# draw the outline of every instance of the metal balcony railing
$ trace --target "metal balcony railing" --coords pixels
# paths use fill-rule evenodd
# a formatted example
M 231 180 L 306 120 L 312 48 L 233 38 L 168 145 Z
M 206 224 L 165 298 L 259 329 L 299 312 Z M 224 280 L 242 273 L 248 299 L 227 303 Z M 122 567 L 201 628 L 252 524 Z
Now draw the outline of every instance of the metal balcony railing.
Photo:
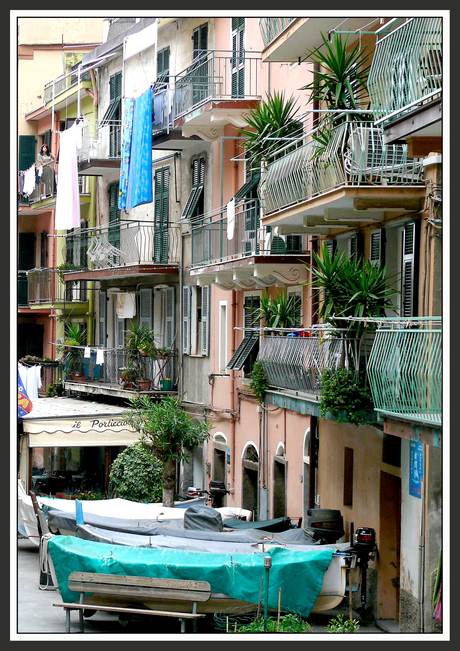
M 75 73 L 59 77 L 46 84 L 44 88 L 44 102 L 45 104 L 69 89 L 78 85 L 78 73 L 76 70 Z M 91 75 L 89 71 L 80 74 L 80 82 L 91 82 Z
M 174 118 L 174 104 L 173 100 L 174 96 L 174 86 L 170 83 L 162 82 L 153 84 L 153 105 L 152 130 L 154 134 L 159 132 L 168 131 L 173 126 Z
M 371 122 L 346 121 L 332 129 L 327 145 L 323 147 L 314 139 L 281 156 L 282 150 L 278 150 L 277 159 L 269 163 L 259 191 L 264 213 L 268 214 L 305 201 L 342 186 L 372 185 L 378 186 L 418 184 L 422 182 L 423 167 L 419 159 L 408 159 L 407 144 L 384 144 L 383 130 Z
M 281 34 L 296 18 L 280 17 L 264 17 L 259 19 L 259 26 L 263 42 L 265 48 Z
M 302 239 L 298 236 L 279 236 L 269 227 L 260 228 L 260 203 L 258 199 L 243 201 L 236 204 L 232 227 L 227 212 L 227 208 L 222 209 L 213 222 L 210 218 L 197 219 L 192 225 L 191 234 L 192 266 L 216 262 L 253 255 L 264 255 L 271 256 L 291 254 L 302 254 L 307 252 L 302 247 Z
M 259 99 L 258 78 L 258 71 L 261 60 L 260 54 L 252 52 L 231 52 L 208 50 L 202 50 L 188 67 L 174 77 L 174 117 L 177 118 L 205 102 L 212 100 L 239 99 Z
M 322 375 L 325 370 L 336 370 L 341 367 L 345 367 L 358 371 L 360 364 L 360 358 L 366 359 L 370 342 L 363 346 L 361 340 L 336 337 L 325 333 L 316 335 L 313 331 L 311 336 L 301 336 L 283 335 L 265 336 L 261 338 L 259 351 L 257 359 L 261 362 L 271 388 L 289 390 L 312 394 L 318 397 L 321 392 L 322 382 Z
M 441 96 L 442 90 L 442 17 L 418 17 L 409 19 L 390 33 L 380 38 L 377 42 L 368 80 L 368 90 L 376 121 L 384 123 L 408 113 L 411 110 Z
M 87 301 L 86 281 L 69 282 L 65 284 L 60 278 L 58 270 L 54 268 L 37 268 L 27 271 L 27 282 L 28 304 L 33 305 L 61 302 L 65 302 L 69 303 Z
M 135 366 L 137 373 L 137 379 L 123 385 L 129 389 L 140 389 L 139 381 L 144 382 L 147 389 L 152 390 L 163 390 L 165 380 L 170 380 L 172 387 L 177 383 L 177 354 L 174 350 L 172 355 L 165 359 L 156 359 L 138 354 L 133 364 L 133 351 L 122 348 L 102 348 L 103 363 L 98 363 L 98 349 L 94 347 L 89 348 L 73 346 L 63 354 L 63 369 L 65 380 L 70 381 L 89 382 L 113 387 L 117 386 L 123 388 L 122 378 L 124 369 Z
M 77 152 L 79 162 L 86 162 L 92 159 L 116 159 L 121 157 L 121 147 L 122 125 L 121 120 L 107 120 L 102 123 L 96 120 L 85 120 L 83 124 L 81 144 Z
M 367 368 L 369 384 L 372 393 L 376 411 L 384 415 L 407 419 L 429 425 L 442 426 L 442 317 L 433 317 L 425 318 L 415 317 L 411 319 L 392 320 L 388 325 L 383 325 L 377 330 Z
M 172 223 L 161 224 L 156 222 L 133 220 L 120 220 L 99 227 L 84 229 L 76 229 L 66 237 L 66 246 L 63 252 L 65 259 L 79 269 L 92 269 L 144 264 L 179 264 L 180 254 L 180 225 Z

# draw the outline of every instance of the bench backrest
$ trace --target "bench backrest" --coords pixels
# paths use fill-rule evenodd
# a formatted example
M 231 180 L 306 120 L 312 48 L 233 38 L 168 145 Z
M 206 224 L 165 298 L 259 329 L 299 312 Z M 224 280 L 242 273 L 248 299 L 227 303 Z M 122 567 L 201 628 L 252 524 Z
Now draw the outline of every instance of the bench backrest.
M 163 578 L 91 573 L 85 572 L 74 572 L 69 575 L 68 586 L 70 590 L 82 593 L 89 593 L 103 595 L 114 595 L 133 598 L 154 598 L 198 602 L 204 602 L 210 599 L 211 587 L 208 582 L 203 581 L 168 579 Z

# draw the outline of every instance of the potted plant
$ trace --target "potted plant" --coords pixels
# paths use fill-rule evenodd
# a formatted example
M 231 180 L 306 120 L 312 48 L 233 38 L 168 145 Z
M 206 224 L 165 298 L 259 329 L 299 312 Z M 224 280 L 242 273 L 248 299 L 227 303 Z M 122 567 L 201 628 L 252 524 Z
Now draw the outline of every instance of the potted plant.
M 272 297 L 266 292 L 261 296 L 259 307 L 253 309 L 254 316 L 253 323 L 263 320 L 266 328 L 292 328 L 296 326 L 299 315 L 299 309 L 298 298 L 294 295 L 289 295 L 286 289 L 277 294 L 276 296 Z
M 64 363 L 67 375 L 70 375 L 79 382 L 79 378 L 84 378 L 84 363 L 81 348 L 86 345 L 86 331 L 81 328 L 79 323 L 67 323 L 65 329 L 65 335 L 63 341 Z

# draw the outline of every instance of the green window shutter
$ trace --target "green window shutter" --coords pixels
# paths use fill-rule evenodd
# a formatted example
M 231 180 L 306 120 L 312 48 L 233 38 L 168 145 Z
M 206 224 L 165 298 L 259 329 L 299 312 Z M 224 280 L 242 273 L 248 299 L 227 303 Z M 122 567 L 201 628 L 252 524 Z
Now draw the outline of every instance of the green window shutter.
M 331 258 L 331 259 L 334 257 L 337 245 L 337 244 L 336 240 L 325 240 L 324 245 L 328 251 Z
M 244 97 L 244 18 L 232 18 L 232 97 Z
M 192 165 L 192 188 L 182 215 L 182 218 L 193 218 L 203 214 L 204 210 L 204 192 L 205 170 L 205 157 L 200 157 L 193 160 Z
M 120 219 L 120 210 L 118 206 L 119 188 L 119 183 L 116 182 L 109 185 L 108 191 L 109 193 L 109 229 L 108 238 L 110 243 L 117 248 L 120 248 L 120 227 L 119 223 Z
M 352 235 L 349 241 L 349 257 L 355 257 L 360 258 L 363 254 L 363 233 L 356 233 Z
M 120 349 L 124 347 L 125 341 L 126 319 L 117 317 L 116 322 L 116 348 Z
M 376 229 L 370 232 L 370 261 L 372 265 L 384 265 L 385 241 L 385 229 Z
M 157 82 L 161 82 L 166 83 L 169 81 L 169 70 L 170 50 L 169 46 L 158 52 L 157 57 Z
M 170 171 L 168 166 L 155 171 L 154 217 L 154 261 L 161 264 L 167 264 L 169 256 L 169 200 L 170 178 Z
M 35 135 L 20 135 L 19 138 L 19 156 L 18 160 L 19 164 L 19 171 L 23 171 L 29 169 L 35 161 Z

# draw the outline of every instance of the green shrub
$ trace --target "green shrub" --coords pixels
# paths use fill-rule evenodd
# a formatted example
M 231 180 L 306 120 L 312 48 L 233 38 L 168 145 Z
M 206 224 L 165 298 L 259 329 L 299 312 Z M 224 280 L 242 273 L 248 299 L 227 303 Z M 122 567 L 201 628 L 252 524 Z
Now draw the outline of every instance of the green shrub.
M 358 621 L 355 619 L 345 619 L 343 614 L 338 614 L 336 618 L 330 620 L 329 624 L 324 629 L 329 633 L 353 633 L 357 631 L 360 627 Z
M 328 411 L 337 422 L 348 422 L 358 425 L 366 423 L 366 413 L 373 408 L 373 403 L 371 393 L 368 387 L 363 384 L 362 377 L 357 381 L 355 371 L 341 367 L 336 370 L 324 370 L 322 377 L 322 384 L 319 407 L 321 418 L 328 418 Z
M 162 484 L 163 464 L 153 453 L 151 446 L 141 441 L 139 441 L 130 445 L 116 457 L 112 464 L 110 474 L 110 492 L 121 498 L 137 502 L 162 502 Z
M 243 633 L 277 632 L 301 633 L 304 632 L 312 633 L 312 627 L 298 615 L 293 613 L 288 613 L 288 614 L 280 616 L 279 620 L 269 617 L 267 619 L 267 627 L 264 626 L 265 622 L 263 617 L 256 618 L 254 621 L 246 625 L 241 626 L 232 632 Z

